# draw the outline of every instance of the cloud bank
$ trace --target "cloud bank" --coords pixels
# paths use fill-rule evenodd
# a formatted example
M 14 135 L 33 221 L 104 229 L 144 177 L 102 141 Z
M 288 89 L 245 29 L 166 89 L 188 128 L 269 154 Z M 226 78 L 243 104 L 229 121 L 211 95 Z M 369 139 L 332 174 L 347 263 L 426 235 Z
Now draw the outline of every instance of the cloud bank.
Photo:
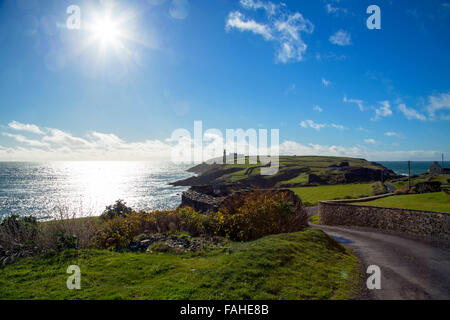
M 41 128 L 35 125 L 31 125 L 33 129 L 29 130 L 30 126 L 17 122 L 12 126 L 6 126 L 7 130 L 12 132 L 1 132 L 4 137 L 14 142 L 14 146 L 7 147 L 0 145 L 0 161 L 133 161 L 143 161 L 166 162 L 171 161 L 172 151 L 175 145 L 191 149 L 192 140 L 186 139 L 182 141 L 177 139 L 151 140 L 128 142 L 114 134 L 92 131 L 82 137 L 78 137 L 60 129 L 50 128 Z M 354 157 L 377 161 L 386 160 L 434 160 L 440 157 L 441 151 L 427 150 L 399 151 L 373 151 L 362 146 L 339 146 L 335 145 L 303 144 L 295 141 L 285 140 L 279 145 L 280 155 L 309 155 L 342 156 Z M 205 131 L 204 142 L 205 155 L 209 158 L 221 156 L 223 151 L 223 144 L 218 134 Z M 340 129 L 346 129 L 342 126 L 333 124 L 317 124 L 312 121 L 305 121 L 304 126 L 319 130 L 325 127 Z M 365 143 L 372 144 L 377 141 L 372 139 L 366 139 Z

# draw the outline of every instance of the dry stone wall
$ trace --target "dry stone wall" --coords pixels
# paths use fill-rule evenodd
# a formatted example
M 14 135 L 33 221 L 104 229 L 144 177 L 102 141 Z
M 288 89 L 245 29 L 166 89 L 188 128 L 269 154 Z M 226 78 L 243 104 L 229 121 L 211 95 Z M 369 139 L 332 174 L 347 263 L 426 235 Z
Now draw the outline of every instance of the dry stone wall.
M 403 209 L 386 208 L 378 207 L 354 205 L 348 203 L 329 201 L 319 202 L 319 219 L 321 224 L 336 226 L 354 226 L 374 228 L 389 231 L 399 232 L 426 238 L 443 239 L 450 240 L 450 213 L 446 213 Z

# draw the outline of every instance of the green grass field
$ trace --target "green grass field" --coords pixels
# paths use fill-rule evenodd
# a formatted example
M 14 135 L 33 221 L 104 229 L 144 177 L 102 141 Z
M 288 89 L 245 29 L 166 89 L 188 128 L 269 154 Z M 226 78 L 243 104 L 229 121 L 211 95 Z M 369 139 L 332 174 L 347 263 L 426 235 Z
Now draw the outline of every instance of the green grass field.
M 62 253 L 40 257 L 22 259 L 11 265 L 0 267 L 0 299 L 194 299 L 351 299 L 358 289 L 360 283 L 359 262 L 353 254 L 319 230 L 307 229 L 297 233 L 269 236 L 252 242 L 240 243 L 233 243 L 230 248 L 212 251 L 200 255 L 186 254 L 156 254 L 121 252 L 99 250 L 66 251 Z M 66 283 L 68 276 L 65 271 L 69 265 L 78 265 L 81 269 L 81 290 L 67 290 Z
M 276 181 L 276 186 L 282 187 L 284 185 L 295 184 L 296 186 L 307 185 L 310 173 L 316 175 L 329 184 L 338 184 L 345 183 L 345 172 L 336 170 L 326 170 L 330 165 L 337 165 L 344 161 L 348 162 L 350 166 L 359 166 L 379 170 L 383 168 L 371 162 L 362 159 L 339 157 L 311 156 L 281 156 L 279 159 L 279 172 L 273 176 L 260 176 L 261 164 L 248 164 L 248 156 L 246 159 L 246 164 L 229 164 L 213 169 L 216 172 L 208 183 L 211 184 L 244 182 L 249 179 L 257 177 L 260 178 L 272 179 L 277 176 L 290 177 L 286 179 L 280 177 L 280 181 Z M 235 169 L 236 171 L 230 173 L 230 169 Z M 315 183 L 318 185 L 321 183 Z
M 437 193 L 431 193 L 411 195 L 402 195 L 392 196 L 368 202 L 355 203 L 355 205 L 364 205 L 384 207 L 410 209 L 432 211 L 446 212 L 450 212 L 450 207 L 449 196 L 443 192 L 439 192 Z
M 323 200 L 346 199 L 352 199 L 366 197 L 372 195 L 373 189 L 372 187 L 373 183 L 369 183 L 365 184 L 357 184 L 335 185 L 311 187 L 307 187 L 291 188 L 301 199 L 306 205 L 317 205 L 318 201 Z

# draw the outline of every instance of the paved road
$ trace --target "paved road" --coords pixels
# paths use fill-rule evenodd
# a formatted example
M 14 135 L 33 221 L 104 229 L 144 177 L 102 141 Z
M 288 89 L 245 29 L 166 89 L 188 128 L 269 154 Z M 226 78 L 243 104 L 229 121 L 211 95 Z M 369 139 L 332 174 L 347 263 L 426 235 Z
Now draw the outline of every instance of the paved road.
M 325 226 L 319 226 L 311 225 L 319 228 L 352 250 L 361 260 L 365 266 L 376 265 L 381 268 L 381 290 L 366 290 L 361 297 L 371 299 L 450 299 L 450 241 L 433 242 L 397 235 L 382 233 L 374 229 Z M 315 212 L 311 208 L 311 214 Z

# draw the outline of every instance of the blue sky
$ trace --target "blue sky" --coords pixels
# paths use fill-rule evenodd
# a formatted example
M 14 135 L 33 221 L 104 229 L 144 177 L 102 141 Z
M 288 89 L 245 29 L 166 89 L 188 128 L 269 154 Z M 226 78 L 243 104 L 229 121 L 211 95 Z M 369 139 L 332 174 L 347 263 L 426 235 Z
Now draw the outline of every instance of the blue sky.
M 79 1 L 75 0 L 1 0 L 0 8 L 0 160 L 48 160 L 129 159 L 150 160 L 168 152 L 171 133 L 178 128 L 193 130 L 194 120 L 202 120 L 204 128 L 255 128 L 280 129 L 280 151 L 285 154 L 316 154 L 356 156 L 376 160 L 439 160 L 441 151 L 450 155 L 450 58 L 450 1 L 319 0 L 309 1 L 216 0 L 212 1 L 188 0 Z M 366 8 L 374 3 L 381 8 L 381 30 L 368 30 Z M 66 8 L 76 4 L 81 10 L 81 30 L 68 30 Z M 115 30 L 108 43 L 97 27 L 108 11 Z

